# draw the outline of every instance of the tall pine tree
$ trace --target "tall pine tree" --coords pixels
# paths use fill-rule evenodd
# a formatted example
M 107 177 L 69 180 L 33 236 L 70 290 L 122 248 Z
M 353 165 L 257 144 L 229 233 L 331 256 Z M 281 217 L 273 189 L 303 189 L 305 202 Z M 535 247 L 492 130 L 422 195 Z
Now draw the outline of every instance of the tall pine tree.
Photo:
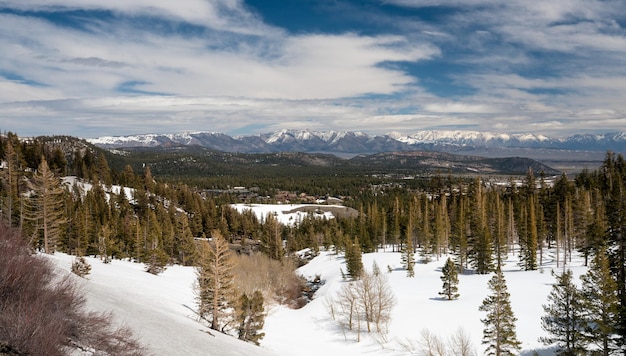
M 196 271 L 197 277 L 197 296 L 199 308 L 198 314 L 202 318 L 209 321 L 211 329 L 220 330 L 220 318 L 226 315 L 228 311 L 232 308 L 232 298 L 234 290 L 233 279 L 233 270 L 235 263 L 230 250 L 228 242 L 224 239 L 219 231 L 215 230 L 212 234 L 212 239 L 211 243 L 207 242 L 201 243 L 199 247 L 199 265 Z
M 617 285 L 612 276 L 610 271 L 608 259 L 604 253 L 598 253 L 595 256 L 587 273 L 581 277 L 582 283 L 581 294 L 584 313 L 584 338 L 587 343 L 596 345 L 605 356 L 612 354 L 617 350 L 619 338 L 616 333 L 618 329 L 618 320 L 619 302 L 617 292 Z
M 43 155 L 37 171 L 29 182 L 28 186 L 31 191 L 31 195 L 27 201 L 27 219 L 33 223 L 34 231 L 34 235 L 41 231 L 43 249 L 45 253 L 53 253 L 56 248 L 57 242 L 62 232 L 62 226 L 66 220 L 64 205 L 65 204 L 64 197 L 65 190 L 62 186 L 60 181 L 49 168 Z
M 411 236 L 407 236 L 407 243 L 403 246 L 402 257 L 402 266 L 406 269 L 408 277 L 414 277 L 415 275 L 414 267 L 415 261 L 415 255 L 414 250 L 413 239 Z
M 238 332 L 238 338 L 241 340 L 253 342 L 254 344 L 259 345 L 259 340 L 263 338 L 265 334 L 259 331 L 264 327 L 265 310 L 263 305 L 264 301 L 262 293 L 258 290 L 253 293 L 252 297 L 248 297 L 245 293 L 239 299 L 238 321 L 239 325 Z
M 481 320 L 485 326 L 482 343 L 487 345 L 485 351 L 485 355 L 493 355 L 498 356 L 518 354 L 522 344 L 517 339 L 515 328 L 515 323 L 517 319 L 514 315 L 510 303 L 510 295 L 507 290 L 506 282 L 502 272 L 498 267 L 495 274 L 490 280 L 488 284 L 489 290 L 493 293 L 484 299 L 482 304 L 478 309 L 487 313 L 486 318 Z
M 608 152 L 600 172 L 601 190 L 604 197 L 607 222 L 608 239 L 610 247 L 607 251 L 610 257 L 611 268 L 617 285 L 617 292 L 620 304 L 619 311 L 619 326 L 618 331 L 622 338 L 622 342 L 626 340 L 626 161 L 621 153 L 616 157 L 613 152 Z
M 560 349 L 557 351 L 557 355 L 572 356 L 583 354 L 585 344 L 582 333 L 584 324 L 582 317 L 582 308 L 579 291 L 573 281 L 573 275 L 571 270 L 567 270 L 559 275 L 553 274 L 556 278 L 556 283 L 552 286 L 552 290 L 548 296 L 548 304 L 543 305 L 544 314 L 541 318 L 541 323 L 542 327 L 549 335 L 540 338 L 540 341 L 548 345 L 556 343 Z
M 351 279 L 356 280 L 360 279 L 360 278 L 363 273 L 364 269 L 362 261 L 362 254 L 358 238 L 354 237 L 356 238 L 352 241 L 348 241 L 345 250 L 345 256 L 347 272 Z
M 535 203 L 536 199 L 534 195 L 528 196 L 527 216 L 526 220 L 527 224 L 526 233 L 524 237 L 520 239 L 520 261 L 523 270 L 537 270 L 537 250 L 538 246 L 537 223 Z
M 459 297 L 458 288 L 458 282 L 459 284 L 457 267 L 451 258 L 449 257 L 446 262 L 442 269 L 442 274 L 441 279 L 443 282 L 443 290 L 439 294 L 443 296 L 449 300 L 457 299 Z

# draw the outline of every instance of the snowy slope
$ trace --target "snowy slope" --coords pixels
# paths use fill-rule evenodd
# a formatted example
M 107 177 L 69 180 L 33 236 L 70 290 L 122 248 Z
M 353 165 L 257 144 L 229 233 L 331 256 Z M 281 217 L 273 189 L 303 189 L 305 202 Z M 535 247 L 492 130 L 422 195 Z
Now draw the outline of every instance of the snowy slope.
M 92 272 L 87 279 L 76 278 L 87 291 L 88 305 L 97 310 L 113 310 L 116 320 L 131 327 L 155 355 L 283 355 L 287 356 L 352 355 L 407 355 L 420 354 L 422 334 L 425 329 L 445 341 L 460 327 L 468 334 L 478 355 L 485 349 L 481 346 L 483 313 L 477 309 L 488 293 L 486 286 L 492 275 L 460 275 L 460 298 L 452 302 L 439 299 L 441 269 L 446 258 L 426 264 L 417 263 L 414 278 L 408 278 L 405 271 L 400 268 L 400 253 L 381 252 L 363 255 L 363 264 L 369 269 L 375 261 L 388 278 L 397 300 L 389 327 L 389 332 L 384 338 L 377 334 L 363 335 L 361 342 L 356 343 L 356 335 L 344 333 L 330 318 L 326 304 L 340 289 L 344 282 L 339 269 L 345 269 L 343 257 L 325 251 L 298 272 L 309 278 L 319 275 L 327 282 L 317 293 L 313 301 L 300 310 L 294 310 L 279 306 L 270 307 L 264 330 L 266 336 L 261 342 L 260 348 L 217 333 L 212 336 L 205 332 L 209 329 L 195 319 L 193 285 L 195 277 L 192 267 L 170 266 L 163 274 L 155 276 L 143 271 L 144 265 L 123 261 L 114 261 L 108 265 L 90 257 Z M 553 260 L 547 260 L 538 271 L 520 272 L 516 260 L 508 260 L 504 269 L 513 310 L 517 318 L 517 335 L 523 346 L 523 355 L 531 355 L 534 350 L 541 355 L 553 355 L 552 351 L 537 341 L 543 334 L 540 324 L 542 308 L 554 280 L 550 272 L 555 266 Z M 58 253 L 50 257 L 61 270 L 69 271 L 72 257 Z M 578 259 L 569 266 L 574 272 L 576 279 L 586 270 Z
M 426 330 L 446 342 L 461 327 L 471 339 L 476 352 L 479 356 L 485 350 L 481 344 L 483 325 L 480 320 L 486 316 L 477 309 L 488 294 L 487 284 L 492 275 L 460 275 L 459 290 L 461 297 L 454 301 L 441 300 L 438 294 L 441 289 L 441 268 L 445 262 L 444 256 L 438 261 L 416 265 L 414 278 L 408 278 L 400 266 L 400 253 L 380 252 L 363 255 L 363 264 L 369 269 L 375 261 L 386 275 L 397 299 L 397 304 L 393 312 L 388 335 L 384 338 L 374 333 L 357 343 L 355 334 L 344 334 L 330 318 L 325 303 L 341 289 L 342 280 L 339 268 L 345 269 L 343 258 L 325 252 L 301 269 L 300 273 L 310 278 L 318 274 L 327 282 L 319 291 L 315 299 L 301 310 L 290 310 L 280 307 L 272 310 L 265 327 L 266 337 L 261 345 L 282 355 L 406 355 L 421 354 L 422 331 Z M 506 262 L 504 270 L 514 312 L 517 318 L 517 334 L 523 348 L 522 354 L 530 356 L 534 350 L 541 355 L 553 355 L 553 351 L 537 341 L 543 334 L 540 324 L 544 304 L 554 279 L 550 272 L 555 266 L 553 261 L 544 264 L 539 271 L 521 272 L 514 259 Z M 578 261 L 574 261 L 571 266 L 576 278 L 587 270 Z M 309 345 L 290 353 L 286 344 Z M 388 265 L 393 270 L 387 273 Z
M 115 320 L 119 323 L 130 327 L 143 344 L 148 347 L 151 354 L 168 356 L 173 355 L 242 356 L 254 355 L 267 356 L 273 354 L 261 348 L 234 338 L 214 332 L 210 335 L 206 326 L 198 321 L 193 310 L 195 306 L 193 287 L 195 273 L 192 267 L 170 266 L 163 274 L 155 276 L 144 271 L 144 264 L 115 260 L 108 264 L 103 264 L 99 259 L 87 258 L 93 269 L 85 280 L 73 275 L 86 293 L 88 308 L 99 311 L 113 311 Z M 71 267 L 72 257 L 60 252 L 50 257 L 62 273 L 69 273 Z

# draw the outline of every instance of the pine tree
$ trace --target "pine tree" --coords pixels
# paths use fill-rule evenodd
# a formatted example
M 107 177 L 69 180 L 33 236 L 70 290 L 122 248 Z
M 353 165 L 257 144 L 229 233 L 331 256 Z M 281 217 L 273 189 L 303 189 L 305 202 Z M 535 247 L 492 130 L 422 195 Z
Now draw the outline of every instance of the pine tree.
M 282 237 L 282 230 L 280 222 L 271 214 L 269 214 L 265 222 L 264 227 L 264 231 L 261 237 L 261 247 L 264 253 L 268 255 L 269 257 L 278 261 L 281 261 L 284 255 L 284 251 Z
M 469 256 L 471 264 L 478 274 L 487 274 L 494 269 L 493 262 L 493 246 L 492 242 L 493 240 L 488 226 L 484 226 L 482 232 L 476 232 L 472 237 L 472 244 Z
M 361 250 L 358 238 L 355 237 L 354 241 L 349 241 L 346 246 L 345 251 L 345 255 L 347 272 L 351 279 L 356 280 L 360 278 L 363 273 L 364 268 L 363 267 Z
M 622 342 L 626 340 L 626 161 L 622 154 L 615 155 L 613 152 L 608 152 L 600 172 L 601 191 L 604 198 L 606 217 L 608 242 L 610 247 L 607 251 L 609 255 L 612 273 L 617 284 L 617 292 L 620 304 L 619 313 L 619 328 L 618 332 L 622 338 Z
M 545 315 L 541 317 L 542 327 L 550 336 L 541 337 L 540 341 L 547 345 L 557 343 L 560 349 L 557 353 L 558 355 L 573 356 L 583 354 L 585 344 L 582 336 L 583 325 L 582 312 L 583 312 L 580 298 L 580 294 L 576 286 L 573 282 L 573 275 L 571 270 L 568 270 L 559 275 L 553 274 L 556 278 L 556 283 L 552 286 L 552 290 L 548 296 L 548 304 L 542 305 Z
M 495 221 L 494 244 L 494 250 L 495 254 L 496 266 L 501 266 L 507 254 L 507 243 L 505 221 L 505 215 L 504 206 L 499 193 L 494 196 Z
M 212 243 L 206 242 L 199 244 L 199 265 L 196 270 L 197 280 L 197 297 L 199 308 L 198 313 L 200 317 L 206 320 L 210 320 L 212 330 L 219 330 L 220 326 L 220 318 L 226 315 L 232 304 L 232 296 L 234 291 L 233 278 L 233 271 L 235 264 L 233 257 L 228 244 L 219 231 L 215 230 L 212 234 Z
M 508 355 L 514 355 L 518 353 L 521 347 L 521 343 L 517 339 L 515 328 L 515 322 L 517 319 L 514 315 L 509 300 L 510 296 L 507 290 L 506 282 L 502 271 L 498 268 L 495 274 L 489 281 L 488 286 L 492 294 L 486 297 L 478 310 L 487 312 L 486 318 L 481 320 L 485 326 L 482 343 L 487 345 L 484 355 L 493 355 L 497 356 Z
M 144 236 L 144 240 L 146 244 L 146 247 L 144 259 L 146 263 L 146 271 L 153 274 L 158 274 L 164 271 L 166 267 L 169 258 L 163 249 L 162 234 L 162 224 L 152 209 L 149 209 L 146 214 L 146 222 Z
M 434 241 L 435 245 L 435 250 L 438 260 L 449 245 L 450 225 L 449 218 L 447 214 L 447 199 L 444 194 L 435 204 L 434 209 L 435 215 L 434 219 L 435 235 Z
M 520 239 L 520 260 L 523 270 L 537 270 L 537 253 L 538 243 L 535 202 L 535 195 L 529 197 L 528 201 L 527 218 L 527 224 L 526 233 L 523 239 Z
M 263 338 L 265 334 L 259 331 L 263 329 L 265 314 L 263 296 L 261 292 L 257 290 L 254 292 L 252 297 L 250 298 L 244 293 L 239 300 L 238 323 L 239 323 L 238 334 L 238 338 L 241 340 L 250 341 L 259 346 L 259 340 Z
M 60 181 L 49 168 L 47 162 L 43 156 L 41 162 L 36 173 L 31 180 L 28 185 L 32 193 L 27 202 L 27 219 L 33 222 L 35 227 L 34 232 L 38 233 L 41 229 L 43 237 L 43 248 L 45 253 L 54 253 L 57 243 L 62 231 L 62 225 L 65 221 L 64 198 L 65 189 L 61 185 Z
M 493 241 L 490 229 L 487 223 L 487 211 L 485 201 L 485 194 L 483 190 L 483 186 L 479 177 L 470 187 L 469 196 L 471 194 L 469 224 L 470 222 L 470 237 L 468 240 L 468 258 L 472 266 L 478 274 L 487 274 L 493 270 Z
M 446 262 L 442 269 L 442 274 L 441 279 L 443 282 L 443 290 L 439 294 L 443 296 L 449 300 L 457 299 L 459 297 L 458 290 L 458 282 L 459 284 L 457 267 L 451 258 L 449 257 Z
M 411 237 L 407 235 L 407 242 L 404 246 L 402 253 L 402 265 L 404 269 L 406 269 L 408 277 L 414 277 L 415 275 L 414 266 L 415 262 L 415 258 L 413 242 Z
M 16 219 L 19 208 L 19 166 L 19 162 L 18 155 L 13 146 L 12 142 L 9 139 L 6 143 L 5 156 L 5 168 L 0 171 L 0 176 L 2 183 L 2 189 L 6 191 L 6 195 L 2 201 L 2 205 L 0 205 L 0 213 L 10 225 L 8 226 L 15 226 L 14 221 Z
M 187 214 L 179 213 L 175 216 L 176 224 L 176 234 L 175 236 L 178 249 L 178 258 L 179 262 L 183 265 L 191 265 L 195 259 L 196 253 L 195 249 L 195 245 L 192 233 L 189 224 L 189 220 Z
M 595 256 L 587 273 L 581 277 L 582 282 L 581 293 L 584 314 L 583 318 L 585 323 L 584 331 L 583 332 L 586 343 L 590 344 L 594 344 L 599 347 L 603 355 L 609 355 L 615 352 L 617 348 L 617 336 L 619 303 L 617 295 L 617 285 L 611 275 L 608 259 L 604 253 L 597 253 Z
M 467 268 L 468 254 L 467 227 L 467 213 L 466 215 L 468 199 L 463 195 L 458 195 L 455 200 L 455 216 L 453 233 L 451 236 L 451 243 L 455 256 L 456 261 L 461 271 L 463 271 Z

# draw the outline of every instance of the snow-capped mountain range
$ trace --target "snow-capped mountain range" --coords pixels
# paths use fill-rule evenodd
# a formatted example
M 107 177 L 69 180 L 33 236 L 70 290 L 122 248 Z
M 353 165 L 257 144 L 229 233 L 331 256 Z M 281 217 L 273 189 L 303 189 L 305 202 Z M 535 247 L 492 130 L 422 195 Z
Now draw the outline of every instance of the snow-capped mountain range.
M 535 134 L 512 134 L 470 131 L 420 131 L 410 134 L 394 132 L 383 135 L 370 135 L 362 132 L 340 131 L 285 130 L 271 133 L 245 136 L 230 136 L 222 133 L 210 132 L 188 132 L 172 134 L 147 134 L 127 136 L 108 136 L 87 140 L 94 145 L 105 148 L 138 147 L 166 147 L 195 145 L 226 152 L 256 153 L 271 152 L 320 152 L 340 154 L 368 154 L 381 152 L 426 150 L 473 154 L 478 153 L 489 156 L 499 156 L 498 151 L 509 156 L 518 151 L 525 152 L 524 156 L 534 156 L 539 154 L 537 150 L 547 150 L 591 152 L 599 152 L 603 154 L 608 150 L 621 153 L 626 152 L 626 132 L 599 134 L 579 134 L 563 138 L 558 138 Z

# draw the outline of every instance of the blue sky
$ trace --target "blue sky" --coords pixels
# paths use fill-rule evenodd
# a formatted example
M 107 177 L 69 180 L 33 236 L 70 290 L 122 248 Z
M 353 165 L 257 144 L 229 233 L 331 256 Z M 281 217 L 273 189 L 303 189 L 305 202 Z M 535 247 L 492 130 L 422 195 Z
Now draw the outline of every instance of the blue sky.
M 210 131 L 232 134 L 257 134 L 283 129 L 346 130 L 382 134 L 393 131 L 409 133 L 421 130 L 469 130 L 514 133 L 537 133 L 554 136 L 626 130 L 626 6 L 623 1 L 563 0 L 249 0 L 14 0 L 0 0 L 0 129 L 21 135 L 64 134 L 87 138 L 108 135 Z

